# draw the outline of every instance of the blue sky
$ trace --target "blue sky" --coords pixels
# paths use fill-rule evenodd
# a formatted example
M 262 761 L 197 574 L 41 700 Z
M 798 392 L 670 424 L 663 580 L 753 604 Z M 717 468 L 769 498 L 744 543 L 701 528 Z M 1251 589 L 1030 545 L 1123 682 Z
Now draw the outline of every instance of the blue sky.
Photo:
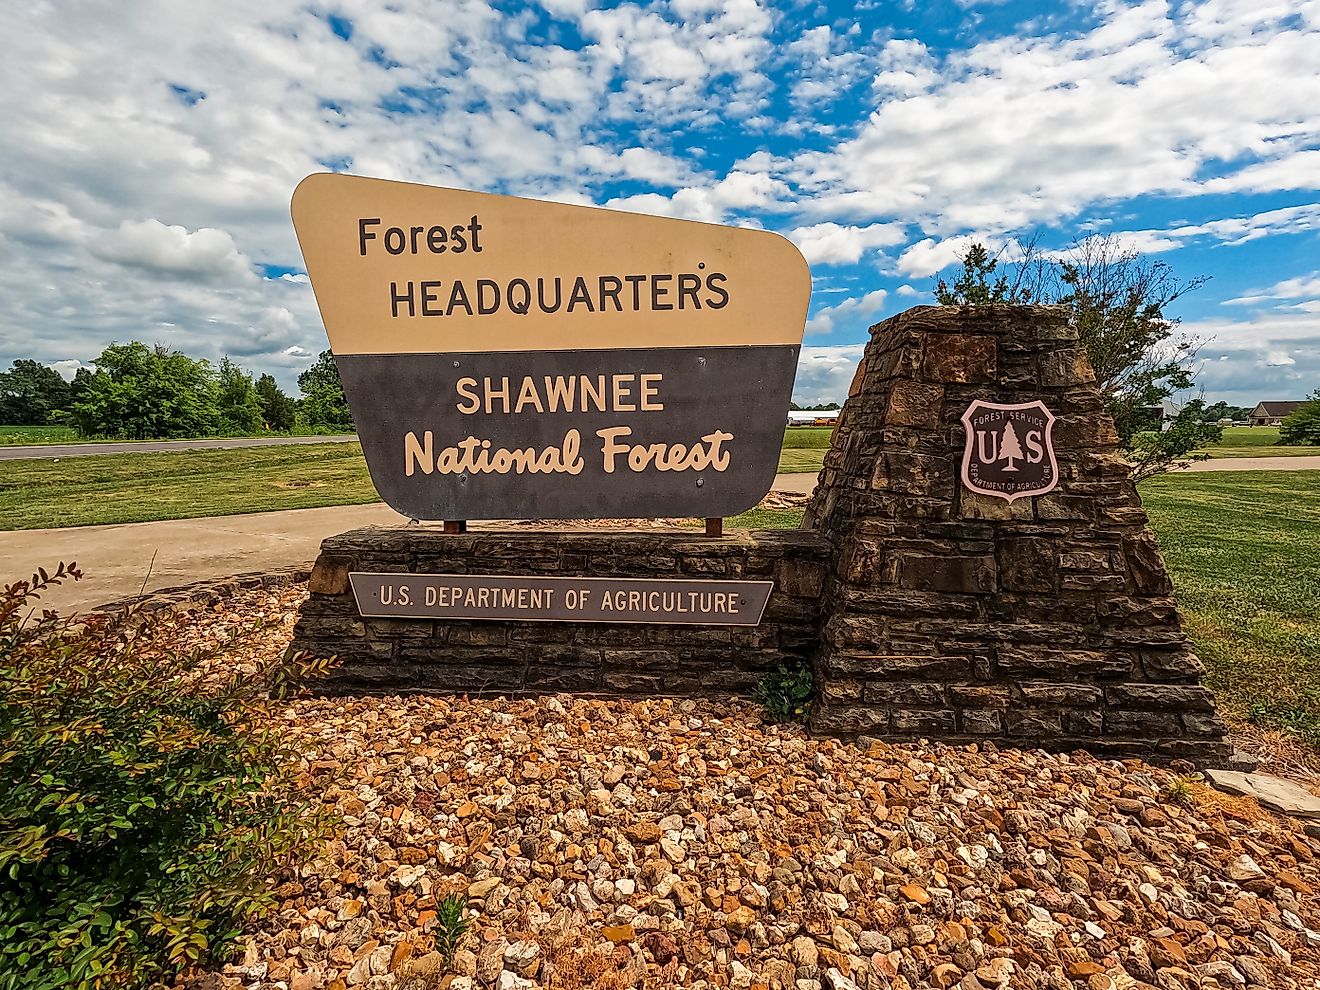
M 1176 304 L 1186 331 L 1199 340 L 1205 394 L 1240 404 L 1305 396 L 1320 384 L 1320 3 L 1265 0 L 1067 3 L 882 0 L 836 3 L 687 0 L 602 4 L 590 0 L 284 3 L 56 2 L 0 13 L 8 48 L 0 73 L 0 359 L 34 356 L 70 374 L 112 340 L 160 341 L 215 360 L 224 354 L 289 384 L 326 344 L 288 219 L 288 196 L 303 174 L 326 169 L 775 229 L 795 240 L 811 262 L 815 290 L 796 395 L 805 402 L 842 397 L 870 324 L 930 298 L 933 280 L 975 237 L 996 246 L 1036 234 L 1045 250 L 1064 249 L 1076 238 L 1105 232 L 1207 284 Z

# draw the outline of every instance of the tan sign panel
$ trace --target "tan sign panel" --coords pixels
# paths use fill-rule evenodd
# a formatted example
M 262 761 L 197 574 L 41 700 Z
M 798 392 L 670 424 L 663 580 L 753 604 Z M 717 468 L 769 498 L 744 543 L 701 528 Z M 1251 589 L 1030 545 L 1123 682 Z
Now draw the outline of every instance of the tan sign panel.
M 374 573 L 356 572 L 348 576 L 360 614 L 367 617 L 720 625 L 755 626 L 759 623 L 774 582 L 762 581 L 558 577 L 544 576 Z
M 807 265 L 791 242 L 767 232 L 343 175 L 317 174 L 304 179 L 293 196 L 293 216 L 309 274 L 376 487 L 392 508 L 418 519 L 583 518 L 619 516 L 730 515 L 757 504 L 773 480 L 811 290 Z
M 808 265 L 791 241 L 769 232 L 338 174 L 313 174 L 299 183 L 292 200 L 293 221 L 334 354 L 363 354 L 801 344 L 810 290 Z

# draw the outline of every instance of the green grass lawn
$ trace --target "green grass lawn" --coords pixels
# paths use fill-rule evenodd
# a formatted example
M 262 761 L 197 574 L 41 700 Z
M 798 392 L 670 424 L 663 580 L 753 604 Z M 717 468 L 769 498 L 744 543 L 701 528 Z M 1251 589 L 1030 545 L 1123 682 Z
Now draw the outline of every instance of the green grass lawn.
M 833 427 L 797 427 L 786 429 L 783 449 L 828 449 L 831 443 L 832 437 L 834 431 Z
M 1295 729 L 1320 744 L 1320 471 L 1261 472 L 1164 476 L 1142 485 L 1142 494 L 1174 580 L 1189 631 L 1208 670 L 1207 682 L 1216 692 L 1224 711 L 1269 727 Z
M 827 449 L 815 448 L 788 448 L 781 450 L 778 468 L 778 473 L 819 473 Z
M 56 460 L 40 459 L 0 462 L 0 528 L 11 530 L 145 521 L 377 502 L 358 443 L 334 443 L 151 454 L 89 455 Z

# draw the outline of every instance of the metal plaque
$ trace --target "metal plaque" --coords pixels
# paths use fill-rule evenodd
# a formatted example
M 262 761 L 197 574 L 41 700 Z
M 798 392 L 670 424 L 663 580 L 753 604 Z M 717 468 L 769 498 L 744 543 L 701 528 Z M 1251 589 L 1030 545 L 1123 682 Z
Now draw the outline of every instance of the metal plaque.
M 1058 486 L 1058 467 L 1054 449 L 1052 431 L 1056 418 L 1041 401 L 1013 404 L 1004 404 L 975 400 L 961 417 L 966 432 L 961 478 L 965 486 L 978 494 L 1002 498 L 1011 503 L 1018 498 L 1046 494 Z
M 774 582 L 627 578 L 588 578 L 510 575 L 471 575 L 353 572 L 348 577 L 361 616 L 426 619 L 456 619 L 755 626 L 759 623 Z
M 807 264 L 792 243 L 770 232 L 342 175 L 317 174 L 304 179 L 293 196 L 293 220 L 374 485 L 388 505 L 411 518 L 434 520 L 732 515 L 755 505 L 773 484 L 811 290 Z

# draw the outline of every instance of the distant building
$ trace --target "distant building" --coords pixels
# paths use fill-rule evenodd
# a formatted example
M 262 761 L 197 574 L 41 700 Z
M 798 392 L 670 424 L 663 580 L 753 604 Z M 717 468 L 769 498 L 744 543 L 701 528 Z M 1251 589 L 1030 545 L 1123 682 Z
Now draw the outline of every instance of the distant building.
M 1277 426 L 1289 415 L 1304 406 L 1306 401 L 1262 401 L 1253 409 L 1249 416 L 1251 426 Z
M 818 426 L 833 426 L 837 425 L 840 410 L 792 410 L 787 413 L 787 427 Z

